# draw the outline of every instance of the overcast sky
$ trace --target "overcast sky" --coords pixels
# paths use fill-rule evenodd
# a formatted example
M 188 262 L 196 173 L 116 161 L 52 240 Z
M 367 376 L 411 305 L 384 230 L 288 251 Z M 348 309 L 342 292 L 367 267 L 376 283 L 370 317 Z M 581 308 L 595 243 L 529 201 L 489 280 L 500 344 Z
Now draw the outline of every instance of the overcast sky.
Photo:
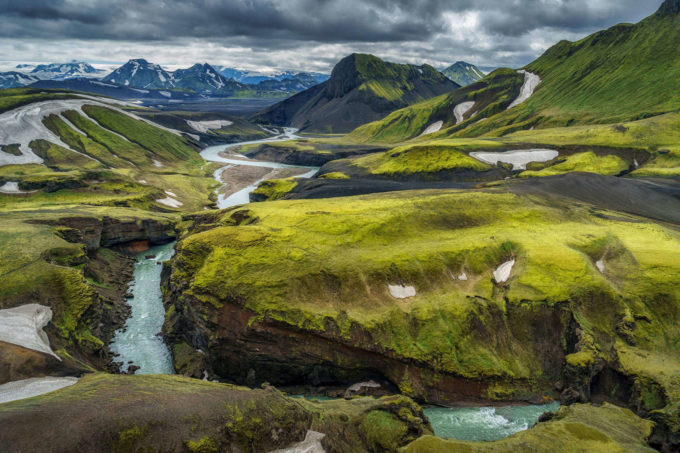
M 519 67 L 533 60 L 551 45 L 562 39 L 574 40 L 621 22 L 636 22 L 657 10 L 662 0 L 0 0 L 0 59 L 15 62 L 58 62 L 76 59 L 102 63 L 122 63 L 131 58 L 143 58 L 172 68 L 202 62 L 255 70 L 287 69 L 329 71 L 340 58 L 352 52 L 372 53 L 391 61 L 444 66 L 461 59 L 482 66 L 502 66 Z

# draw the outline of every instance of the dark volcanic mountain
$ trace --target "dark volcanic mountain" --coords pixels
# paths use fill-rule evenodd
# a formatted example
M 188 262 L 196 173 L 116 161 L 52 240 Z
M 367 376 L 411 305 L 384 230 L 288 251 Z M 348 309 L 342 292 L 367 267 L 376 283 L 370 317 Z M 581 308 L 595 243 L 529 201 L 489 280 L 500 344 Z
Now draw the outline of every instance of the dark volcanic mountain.
M 419 66 L 388 63 L 372 55 L 352 54 L 339 62 L 333 70 L 330 79 L 279 103 L 255 115 L 254 119 L 260 122 L 295 127 L 304 130 L 331 133 L 348 132 L 362 124 L 380 119 L 395 110 L 456 89 L 459 85 L 449 80 L 434 68 L 428 65 Z

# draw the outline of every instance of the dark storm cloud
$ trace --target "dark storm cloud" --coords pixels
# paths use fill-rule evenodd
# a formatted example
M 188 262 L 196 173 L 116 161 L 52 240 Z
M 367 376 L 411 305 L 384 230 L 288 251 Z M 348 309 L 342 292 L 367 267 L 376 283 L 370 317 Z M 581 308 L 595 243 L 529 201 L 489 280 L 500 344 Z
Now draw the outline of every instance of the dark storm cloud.
M 66 49 L 75 49 L 73 57 L 112 61 L 122 58 L 143 56 L 161 63 L 188 63 L 192 60 L 231 64 L 226 59 L 239 59 L 238 64 L 256 67 L 290 65 L 326 70 L 341 57 L 353 51 L 370 52 L 394 61 L 423 62 L 439 65 L 461 59 L 485 65 L 521 66 L 532 60 L 550 45 L 561 39 L 579 39 L 589 33 L 623 21 L 634 22 L 650 14 L 661 4 L 660 0 L 305 0 L 0 0 L 0 54 L 9 60 L 31 58 L 43 59 L 52 52 L 64 54 Z M 20 50 L 26 43 L 30 43 L 28 51 Z
M 442 13 L 453 12 L 479 11 L 481 25 L 487 32 L 508 36 L 517 36 L 537 28 L 549 26 L 570 29 L 583 29 L 637 17 L 650 9 L 638 0 L 459 0 L 234 0 L 228 1 L 206 0 L 121 0 L 1 0 L 0 5 L 0 35 L 51 38 L 163 40 L 188 37 L 217 39 L 238 36 L 258 37 L 264 35 L 274 39 L 297 40 L 311 40 L 319 42 L 373 42 L 426 41 L 447 28 Z

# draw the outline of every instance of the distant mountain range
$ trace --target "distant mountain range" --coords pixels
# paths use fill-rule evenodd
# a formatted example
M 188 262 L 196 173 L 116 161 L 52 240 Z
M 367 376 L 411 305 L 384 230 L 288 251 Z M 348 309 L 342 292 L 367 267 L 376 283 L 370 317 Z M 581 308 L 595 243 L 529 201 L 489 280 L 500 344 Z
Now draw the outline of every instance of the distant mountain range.
M 80 90 L 128 99 L 133 98 L 163 98 L 212 97 L 219 96 L 268 97 L 285 96 L 302 91 L 328 79 L 328 75 L 317 73 L 310 73 L 290 71 L 268 74 L 245 71 L 221 66 L 216 68 L 206 63 L 196 64 L 189 68 L 169 71 L 158 65 L 143 59 L 132 59 L 109 74 L 84 62 L 56 63 L 41 65 L 19 64 L 16 71 L 0 73 L 0 89 L 19 87 L 32 85 L 41 88 Z
M 256 85 L 262 82 L 281 81 L 297 79 L 315 81 L 311 86 L 325 81 L 329 79 L 330 75 L 316 72 L 306 72 L 286 71 L 268 74 L 259 72 L 241 70 L 223 66 L 214 66 L 216 70 L 226 77 L 245 84 Z
M 90 64 L 83 62 L 73 61 L 69 63 L 55 63 L 36 66 L 30 73 L 33 76 L 41 80 L 62 80 L 79 77 L 87 77 L 98 78 L 104 76 L 107 71 L 94 68 Z
M 337 133 L 348 132 L 362 124 L 380 119 L 394 110 L 452 91 L 460 87 L 431 66 L 404 65 L 386 62 L 372 55 L 352 54 L 339 62 L 334 68 L 329 80 L 314 86 L 261 112 L 254 117 L 255 121 L 285 126 L 292 126 L 303 130 L 328 133 Z
M 40 80 L 38 78 L 30 75 L 13 71 L 0 73 L 0 89 L 4 89 L 24 86 L 32 84 Z
M 451 80 L 462 86 L 466 86 L 481 80 L 486 75 L 477 67 L 469 63 L 463 61 L 459 61 L 441 71 L 441 72 Z

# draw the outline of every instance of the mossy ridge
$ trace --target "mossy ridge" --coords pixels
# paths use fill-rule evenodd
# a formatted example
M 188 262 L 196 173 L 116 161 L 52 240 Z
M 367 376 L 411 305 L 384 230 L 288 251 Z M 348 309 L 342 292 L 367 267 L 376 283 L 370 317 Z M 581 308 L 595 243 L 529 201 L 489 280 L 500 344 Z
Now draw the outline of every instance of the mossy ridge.
M 0 90 L 0 113 L 14 109 L 22 106 L 41 101 L 71 99 L 77 98 L 76 93 L 64 92 L 53 92 L 48 90 L 29 88 L 13 88 L 9 89 Z
M 593 152 L 588 152 L 584 153 L 579 153 L 568 156 L 564 159 L 539 170 L 529 170 L 521 173 L 519 177 L 541 177 L 550 176 L 572 172 L 589 172 L 604 175 L 618 175 L 628 170 L 629 166 L 625 161 L 616 155 L 612 155 L 601 157 L 596 156 Z
M 466 143 L 450 143 L 445 140 L 428 145 L 407 145 L 395 148 L 384 153 L 377 153 L 351 160 L 351 165 L 367 169 L 373 175 L 407 175 L 419 173 L 427 173 L 432 174 L 444 171 L 464 171 L 483 172 L 491 170 L 491 166 L 461 152 L 466 149 Z M 494 146 L 489 143 L 475 143 L 468 146 L 486 146 L 490 148 Z
M 528 430 L 495 442 L 468 442 L 442 439 L 429 436 L 422 437 L 401 450 L 402 453 L 427 453 L 464 452 L 468 453 L 520 451 L 569 453 L 577 451 L 600 452 L 650 452 L 657 451 L 648 446 L 647 441 L 651 436 L 653 423 L 638 417 L 630 411 L 606 403 L 600 407 L 578 404 L 563 408 L 547 422 L 540 423 Z
M 129 376 L 98 373 L 84 376 L 76 385 L 49 394 L 10 403 L 0 406 L 0 419 L 8 431 L 0 434 L 4 445 L 16 450 L 30 450 L 39 439 L 25 434 L 38 426 L 53 428 L 67 420 L 73 427 L 54 440 L 53 447 L 62 451 L 69 451 L 75 447 L 89 449 L 107 445 L 114 451 L 190 451 L 202 453 L 220 451 L 268 451 L 285 447 L 302 440 L 309 429 L 325 433 L 323 444 L 330 451 L 345 453 L 379 451 L 393 452 L 424 434 L 432 432 L 419 406 L 407 398 L 399 396 L 380 399 L 364 398 L 348 401 L 343 400 L 317 403 L 289 398 L 272 387 L 257 390 L 176 376 Z M 384 424 L 379 436 L 372 432 L 371 420 L 390 418 L 389 425 Z M 136 406 L 145 407 L 143 411 L 134 410 Z
M 287 178 L 283 179 L 272 179 L 261 182 L 255 190 L 251 194 L 251 198 L 255 201 L 271 201 L 279 199 L 283 197 L 298 185 L 296 178 Z
M 487 191 L 467 192 L 429 191 L 357 197 L 319 201 L 309 200 L 258 204 L 251 206 L 248 225 L 219 227 L 187 237 L 179 245 L 171 279 L 194 301 L 203 301 L 207 318 L 214 308 L 234 303 L 253 313 L 252 322 L 274 322 L 369 349 L 379 347 L 380 354 L 411 359 L 454 375 L 499 382 L 487 396 L 508 399 L 525 394 L 524 387 L 550 393 L 549 375 L 541 367 L 542 357 L 535 355 L 533 335 L 522 326 L 537 316 L 536 310 L 551 311 L 561 307 L 573 312 L 580 326 L 600 344 L 603 360 L 617 362 L 610 338 L 618 338 L 617 326 L 629 311 L 634 317 L 646 313 L 653 321 L 650 327 L 637 322 L 631 335 L 640 350 L 654 350 L 668 341 L 654 334 L 668 329 L 667 338 L 680 338 L 674 326 L 675 312 L 649 315 L 649 305 L 662 298 L 677 308 L 678 293 L 673 282 L 680 278 L 680 270 L 669 257 L 680 252 L 680 242 L 675 232 L 647 222 L 634 223 L 596 215 L 588 208 Z M 516 264 L 508 284 L 493 285 L 490 274 L 499 264 L 514 257 Z M 386 284 L 414 285 L 419 295 L 403 303 L 388 296 Z M 359 331 L 370 333 L 371 343 L 355 343 Z M 594 265 L 603 255 L 607 268 L 604 275 Z M 221 219 L 224 225 L 232 224 L 234 212 L 229 212 Z M 676 353 L 668 350 L 668 360 L 677 360 Z M 558 360 L 561 340 L 556 340 Z M 465 271 L 467 280 L 456 278 Z

